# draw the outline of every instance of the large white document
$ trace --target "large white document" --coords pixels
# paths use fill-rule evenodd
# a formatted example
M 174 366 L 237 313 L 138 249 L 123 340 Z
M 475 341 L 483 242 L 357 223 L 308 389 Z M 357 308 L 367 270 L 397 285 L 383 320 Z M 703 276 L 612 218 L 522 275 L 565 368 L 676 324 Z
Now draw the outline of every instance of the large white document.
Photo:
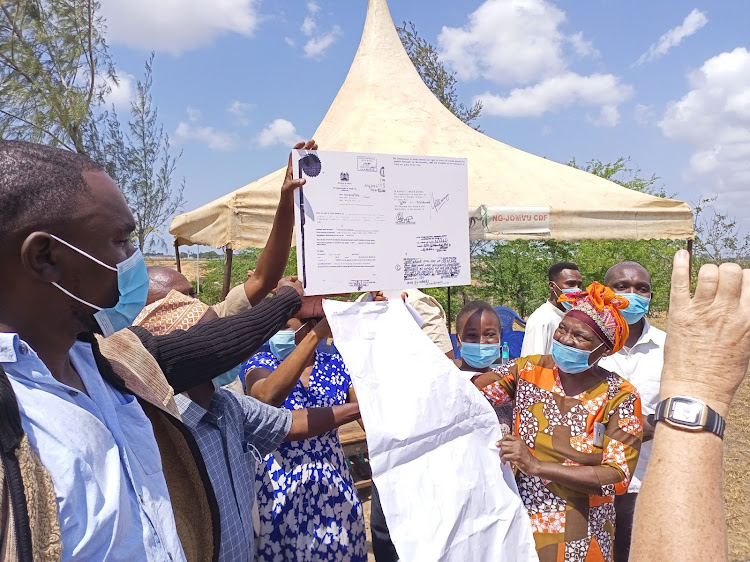
M 293 153 L 295 178 L 306 178 L 306 184 L 295 194 L 298 273 L 307 295 L 327 294 L 374 290 L 400 290 L 404 288 L 467 285 L 471 283 L 467 216 L 468 200 L 468 176 L 466 159 L 456 158 L 370 154 L 300 150 Z
M 502 464 L 494 444 L 502 436 L 494 409 L 469 380 L 432 342 L 419 328 L 400 299 L 384 302 L 351 303 L 327 300 L 323 304 L 337 346 L 351 374 L 357 394 L 366 431 L 371 467 L 391 536 L 401 560 L 408 562 L 492 562 L 538 561 L 529 519 L 520 499 L 510 467 Z

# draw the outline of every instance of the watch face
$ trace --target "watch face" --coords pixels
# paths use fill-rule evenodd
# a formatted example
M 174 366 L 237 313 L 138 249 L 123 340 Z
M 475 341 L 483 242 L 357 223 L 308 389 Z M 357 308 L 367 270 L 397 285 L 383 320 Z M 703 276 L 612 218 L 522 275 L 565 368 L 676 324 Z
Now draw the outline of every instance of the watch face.
M 699 425 L 704 405 L 699 402 L 684 400 L 677 398 L 672 401 L 670 412 L 670 417 L 675 421 L 689 425 Z

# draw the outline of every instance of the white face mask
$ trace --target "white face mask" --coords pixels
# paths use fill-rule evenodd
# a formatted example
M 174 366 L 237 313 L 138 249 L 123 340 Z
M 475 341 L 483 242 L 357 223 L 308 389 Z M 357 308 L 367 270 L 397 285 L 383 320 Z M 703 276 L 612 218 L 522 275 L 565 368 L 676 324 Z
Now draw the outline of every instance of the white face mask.
M 101 329 L 103 335 L 107 337 L 122 329 L 129 327 L 146 304 L 149 286 L 149 278 L 144 259 L 141 253 L 138 249 L 128 258 L 114 267 L 110 266 L 69 243 L 50 233 L 50 237 L 61 243 L 102 267 L 117 273 L 119 296 L 117 304 L 111 308 L 103 308 L 93 304 L 75 295 L 55 282 L 51 284 L 73 299 L 97 311 L 94 315 L 94 318 Z

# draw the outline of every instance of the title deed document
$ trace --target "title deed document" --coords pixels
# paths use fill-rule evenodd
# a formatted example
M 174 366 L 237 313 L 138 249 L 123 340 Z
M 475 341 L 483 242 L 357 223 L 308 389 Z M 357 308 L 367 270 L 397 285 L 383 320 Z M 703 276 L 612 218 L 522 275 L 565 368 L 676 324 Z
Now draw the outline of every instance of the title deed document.
M 307 179 L 295 196 L 298 275 L 304 286 L 306 295 L 328 294 L 376 290 L 399 290 L 412 287 L 458 286 L 470 284 L 469 230 L 467 220 L 468 198 L 467 159 L 457 158 L 298 150 L 293 153 L 294 177 Z

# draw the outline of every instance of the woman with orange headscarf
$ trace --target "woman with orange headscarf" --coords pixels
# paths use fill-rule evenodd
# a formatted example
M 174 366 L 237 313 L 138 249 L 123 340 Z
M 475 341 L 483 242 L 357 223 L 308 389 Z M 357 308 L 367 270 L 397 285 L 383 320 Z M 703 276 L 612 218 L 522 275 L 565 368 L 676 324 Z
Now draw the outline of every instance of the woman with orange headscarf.
M 519 492 L 530 516 L 540 562 L 591 561 L 611 561 L 615 525 L 614 495 L 625 493 L 637 462 L 642 435 L 641 404 L 635 388 L 619 376 L 598 366 L 599 359 L 621 349 L 628 336 L 628 327 L 620 312 L 629 302 L 595 281 L 585 292 L 562 295 L 559 300 L 573 304 L 555 332 L 551 355 L 523 357 L 506 364 L 499 370 L 477 376 L 473 381 L 493 405 L 514 402 L 514 432 L 498 443 L 503 461 L 511 462 L 516 467 Z

